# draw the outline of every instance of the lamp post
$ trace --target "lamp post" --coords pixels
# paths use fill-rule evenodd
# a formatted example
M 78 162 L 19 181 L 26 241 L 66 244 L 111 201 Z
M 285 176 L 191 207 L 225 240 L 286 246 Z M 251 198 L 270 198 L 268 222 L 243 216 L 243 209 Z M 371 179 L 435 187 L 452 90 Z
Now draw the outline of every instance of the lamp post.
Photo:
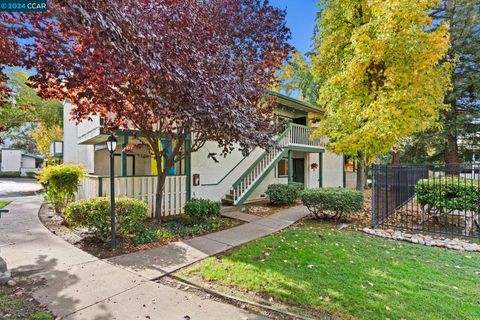
M 117 145 L 117 141 L 114 135 L 112 133 L 107 140 L 107 147 L 109 151 L 110 155 L 110 186 L 111 208 L 111 239 L 112 249 L 116 249 L 116 232 L 115 223 L 116 225 L 115 216 L 115 207 L 114 172 L 114 153 Z

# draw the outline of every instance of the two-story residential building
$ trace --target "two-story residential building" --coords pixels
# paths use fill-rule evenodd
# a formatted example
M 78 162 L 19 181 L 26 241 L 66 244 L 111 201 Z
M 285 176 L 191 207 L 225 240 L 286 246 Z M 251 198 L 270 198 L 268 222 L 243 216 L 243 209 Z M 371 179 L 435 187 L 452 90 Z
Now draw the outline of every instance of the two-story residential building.
M 235 150 L 224 158 L 219 156 L 215 162 L 207 156 L 212 153 L 221 153 L 216 143 L 206 143 L 200 150 L 178 163 L 170 170 L 165 189 L 164 211 L 166 215 L 180 213 L 184 203 L 189 198 L 206 198 L 221 201 L 227 204 L 240 205 L 244 203 L 264 198 L 267 185 L 274 183 L 287 183 L 291 181 L 303 183 L 306 188 L 331 187 L 345 187 L 344 156 L 326 151 L 324 138 L 309 139 L 314 127 L 313 119 L 318 115 L 318 109 L 314 106 L 278 93 L 269 92 L 278 99 L 274 114 L 278 122 L 279 118 L 286 123 L 284 131 L 277 137 L 278 147 L 268 151 L 257 148 L 245 156 L 239 151 Z M 83 184 L 79 194 L 80 198 L 95 196 L 107 196 L 109 192 L 109 153 L 106 147 L 106 140 L 109 134 L 102 126 L 101 118 L 93 117 L 93 121 L 85 121 L 77 125 L 68 119 L 72 105 L 67 102 L 64 108 L 64 127 L 63 158 L 64 162 L 82 164 L 90 174 Z M 135 143 L 135 135 L 131 135 L 133 129 L 117 133 L 118 144 L 115 154 L 116 194 L 145 199 L 153 210 L 156 181 L 154 163 L 147 148 L 130 151 L 122 150 L 130 143 Z
M 44 160 L 43 157 L 26 152 L 23 150 L 12 148 L 4 148 L 0 150 L 0 171 L 10 173 L 20 173 L 21 176 L 26 176 L 30 173 L 34 173 L 39 170 Z

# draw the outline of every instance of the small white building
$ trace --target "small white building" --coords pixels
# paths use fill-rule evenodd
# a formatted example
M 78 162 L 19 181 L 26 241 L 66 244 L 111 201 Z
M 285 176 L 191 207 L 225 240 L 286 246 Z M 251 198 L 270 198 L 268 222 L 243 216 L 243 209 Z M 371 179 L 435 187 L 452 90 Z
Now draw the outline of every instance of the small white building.
M 1 150 L 1 164 L 0 168 L 2 172 L 20 172 L 22 176 L 27 176 L 27 172 L 37 172 L 43 162 L 43 157 L 36 155 L 30 154 L 22 150 L 16 149 L 5 148 Z
M 347 180 L 344 170 L 344 156 L 328 152 L 325 147 L 326 140 L 320 137 L 313 140 L 308 139 L 315 128 L 313 119 L 317 117 L 320 110 L 314 106 L 278 93 L 270 92 L 278 100 L 274 117 L 287 123 L 285 130 L 277 139 L 280 147 L 268 152 L 257 147 L 246 157 L 237 149 L 225 158 L 219 157 L 217 163 L 207 156 L 212 153 L 221 154 L 216 143 L 206 143 L 203 148 L 176 164 L 169 173 L 165 189 L 164 211 L 166 215 L 179 213 L 185 201 L 191 198 L 205 198 L 235 205 L 265 198 L 265 191 L 269 184 L 276 183 L 300 182 L 307 188 L 330 187 L 346 187 Z M 67 101 L 64 106 L 64 122 L 63 159 L 65 163 L 75 163 L 83 165 L 90 174 L 80 189 L 78 198 L 109 195 L 109 153 L 106 147 L 107 132 L 103 128 L 101 119 L 97 116 L 92 116 L 93 121 L 84 121 L 78 125 L 68 119 L 73 106 Z M 117 149 L 114 153 L 116 182 L 116 194 L 145 199 L 153 209 L 156 177 L 152 175 L 152 159 L 147 148 L 124 152 L 123 148 L 130 143 L 136 144 L 135 136 L 142 134 L 137 130 L 130 128 L 126 131 L 117 131 Z

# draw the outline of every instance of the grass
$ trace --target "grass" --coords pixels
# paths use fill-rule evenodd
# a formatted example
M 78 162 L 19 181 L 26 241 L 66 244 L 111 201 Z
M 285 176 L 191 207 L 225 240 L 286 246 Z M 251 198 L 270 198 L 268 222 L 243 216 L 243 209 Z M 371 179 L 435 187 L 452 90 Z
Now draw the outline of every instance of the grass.
M 0 209 L 4 208 L 6 206 L 11 202 L 7 200 L 0 200 Z
M 183 274 L 199 276 L 205 280 L 250 291 L 296 306 L 331 313 L 341 318 L 382 319 L 480 319 L 480 254 L 459 252 L 387 240 L 351 231 L 338 231 L 333 227 L 315 222 L 308 222 L 303 225 L 291 228 L 284 232 L 258 240 L 233 251 L 230 255 L 219 258 L 210 258 L 188 269 Z
M 14 295 L 10 288 L 5 287 L 0 287 L 0 319 L 21 320 L 25 319 L 38 320 L 54 320 L 53 316 L 48 312 L 42 309 L 32 300 L 31 302 L 27 296 L 23 296 L 18 297 Z

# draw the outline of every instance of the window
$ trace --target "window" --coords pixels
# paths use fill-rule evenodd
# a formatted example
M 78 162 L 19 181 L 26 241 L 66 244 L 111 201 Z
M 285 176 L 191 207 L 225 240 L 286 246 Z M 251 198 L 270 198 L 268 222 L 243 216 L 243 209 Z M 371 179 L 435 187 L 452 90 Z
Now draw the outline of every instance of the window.
M 278 171 L 278 177 L 287 176 L 288 176 L 288 159 L 281 159 L 278 164 L 278 168 L 277 173 Z

